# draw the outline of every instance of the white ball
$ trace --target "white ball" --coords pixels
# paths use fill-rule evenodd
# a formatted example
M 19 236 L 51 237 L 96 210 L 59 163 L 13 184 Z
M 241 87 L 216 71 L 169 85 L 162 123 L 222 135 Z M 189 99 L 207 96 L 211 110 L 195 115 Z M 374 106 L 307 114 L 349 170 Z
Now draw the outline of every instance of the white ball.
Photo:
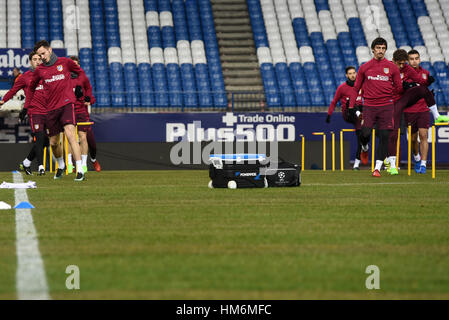
M 213 185 L 212 180 L 210 180 L 208 184 L 208 187 L 212 189 L 214 188 Z
M 231 189 L 236 189 L 237 187 L 237 185 L 235 181 L 232 180 L 228 182 L 228 188 Z

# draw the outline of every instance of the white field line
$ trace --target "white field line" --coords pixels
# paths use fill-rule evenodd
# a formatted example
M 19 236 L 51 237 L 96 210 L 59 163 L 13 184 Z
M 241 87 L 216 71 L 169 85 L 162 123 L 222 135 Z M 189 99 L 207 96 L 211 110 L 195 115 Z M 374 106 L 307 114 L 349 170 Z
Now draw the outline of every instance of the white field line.
M 17 295 L 19 300 L 46 300 L 50 299 L 43 261 L 39 250 L 37 234 L 30 209 L 15 209 L 16 235 L 16 248 L 17 262 L 16 283 Z M 15 189 L 15 203 L 17 204 L 24 201 L 28 202 L 26 189 Z M 14 172 L 13 177 L 14 183 L 23 183 L 22 174 Z
M 443 185 L 449 185 L 449 182 L 374 182 L 374 181 L 371 183 L 364 182 L 356 183 L 335 183 L 331 184 L 323 183 L 303 183 L 302 182 L 301 187 L 306 186 L 373 186 L 398 185 L 436 185 L 434 184 Z

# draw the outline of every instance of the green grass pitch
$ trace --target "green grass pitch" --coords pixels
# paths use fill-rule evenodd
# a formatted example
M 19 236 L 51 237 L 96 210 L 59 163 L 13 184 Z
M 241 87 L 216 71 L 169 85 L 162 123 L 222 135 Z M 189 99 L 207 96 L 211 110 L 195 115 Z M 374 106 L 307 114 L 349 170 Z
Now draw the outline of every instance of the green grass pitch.
M 25 181 L 34 180 L 39 188 L 27 191 L 30 202 L 37 208 L 32 211 L 51 296 L 55 299 L 449 299 L 449 171 L 439 170 L 434 181 L 430 174 L 407 176 L 403 169 L 399 176 L 389 176 L 384 172 L 381 178 L 372 178 L 368 170 L 337 172 L 308 171 L 302 172 L 302 186 L 295 188 L 242 189 L 208 189 L 208 175 L 206 171 L 120 171 L 88 172 L 86 182 L 74 183 L 73 174 L 55 182 L 52 175 L 24 177 Z M 14 210 L 0 210 L 0 299 L 16 299 L 15 279 L 16 263 Z M 77 265 L 80 270 L 80 290 L 68 290 L 65 286 L 67 265 Z M 380 269 L 380 290 L 367 290 L 365 268 L 374 264 Z M 14 191 L 0 188 L 0 200 L 14 205 Z M 1 172 L 0 181 L 12 182 L 12 173 Z

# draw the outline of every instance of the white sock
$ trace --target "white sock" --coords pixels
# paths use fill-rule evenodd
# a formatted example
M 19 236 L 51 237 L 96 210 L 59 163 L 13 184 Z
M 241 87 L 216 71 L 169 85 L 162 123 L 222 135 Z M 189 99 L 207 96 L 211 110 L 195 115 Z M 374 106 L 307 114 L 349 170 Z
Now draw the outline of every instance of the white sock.
M 96 159 L 91 159 L 92 164 L 93 163 L 96 162 Z
M 383 165 L 383 161 L 381 160 L 376 160 L 375 170 L 381 171 L 382 165 Z
M 421 160 L 421 166 L 427 167 L 426 166 L 427 161 L 425 160 Z
M 416 156 L 415 154 L 414 157 L 415 162 L 417 162 L 421 161 L 421 158 L 419 152 Z
M 391 168 L 396 168 L 396 156 L 390 156 L 389 159 L 390 164 Z
M 82 159 L 82 164 L 83 166 L 87 166 L 87 160 L 88 156 L 87 154 L 85 155 L 83 154 L 81 155 Z
M 355 159 L 354 164 L 354 168 L 359 167 L 360 163 L 360 159 Z
M 43 170 L 45 171 L 44 167 L 42 166 L 44 165 L 39 165 L 38 171 Z
M 82 160 L 78 160 L 77 162 L 76 160 L 76 169 L 77 173 L 84 173 L 83 169 L 82 168 Z
M 65 167 L 64 158 L 62 157 L 58 158 L 56 158 L 56 160 L 58 164 L 58 169 L 64 169 Z
M 432 105 L 434 106 L 429 107 L 430 111 L 431 111 L 434 118 L 435 119 L 437 119 L 440 115 L 437 108 L 437 105 Z
M 23 160 L 23 164 L 25 167 L 29 167 L 31 165 L 31 161 L 26 158 Z
M 68 164 L 67 162 L 68 165 L 73 165 L 72 158 L 72 154 L 69 153 L 68 156 L 68 162 L 67 160 Z
M 364 146 L 362 144 L 362 150 L 363 152 L 367 152 L 369 149 L 369 145 L 368 144 Z

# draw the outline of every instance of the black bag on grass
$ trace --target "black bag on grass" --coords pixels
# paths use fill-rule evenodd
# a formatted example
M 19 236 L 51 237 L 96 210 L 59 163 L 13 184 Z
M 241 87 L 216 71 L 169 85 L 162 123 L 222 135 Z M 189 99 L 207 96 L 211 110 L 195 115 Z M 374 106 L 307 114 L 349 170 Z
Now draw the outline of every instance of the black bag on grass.
M 270 169 L 268 166 L 265 171 L 268 184 L 269 187 L 287 187 L 300 186 L 301 182 L 301 175 L 300 177 L 301 166 L 299 165 L 284 161 L 281 158 L 277 165 L 277 169 Z
M 212 162 L 209 167 L 209 176 L 211 180 L 209 186 L 215 188 L 232 188 L 233 180 L 235 183 L 235 188 L 263 188 L 268 186 L 265 175 L 261 173 L 261 169 L 266 165 L 259 160 L 245 160 L 237 161 L 233 160 L 224 160 L 216 162 Z

